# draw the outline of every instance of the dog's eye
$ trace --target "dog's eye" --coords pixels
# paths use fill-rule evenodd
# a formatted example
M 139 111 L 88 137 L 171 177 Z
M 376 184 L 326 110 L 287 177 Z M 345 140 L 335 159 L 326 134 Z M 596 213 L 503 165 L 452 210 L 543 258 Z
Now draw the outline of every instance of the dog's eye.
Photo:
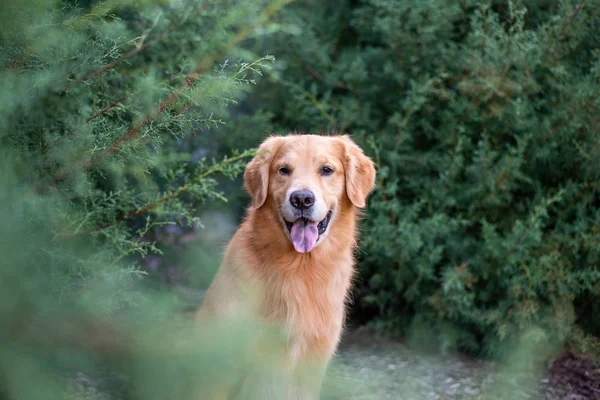
M 325 176 L 329 176 L 329 175 L 333 174 L 334 171 L 332 167 L 327 166 L 323 166 L 321 170 L 321 175 Z
M 279 174 L 282 175 L 287 176 L 285 175 L 290 175 L 290 171 L 288 167 L 283 166 L 279 168 Z

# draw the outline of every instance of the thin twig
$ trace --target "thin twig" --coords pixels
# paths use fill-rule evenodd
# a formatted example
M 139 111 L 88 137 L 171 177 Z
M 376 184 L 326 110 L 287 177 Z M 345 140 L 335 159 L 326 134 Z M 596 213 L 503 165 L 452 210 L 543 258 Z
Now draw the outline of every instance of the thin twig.
M 158 37 L 153 40 L 149 40 L 142 45 L 133 49 L 126 53 L 116 60 L 88 73 L 79 79 L 78 80 L 82 82 L 88 80 L 101 74 L 113 68 L 122 62 L 147 49 L 150 45 L 155 43 L 159 41 L 163 38 L 171 31 L 180 25 L 172 25 L 170 28 L 161 33 Z

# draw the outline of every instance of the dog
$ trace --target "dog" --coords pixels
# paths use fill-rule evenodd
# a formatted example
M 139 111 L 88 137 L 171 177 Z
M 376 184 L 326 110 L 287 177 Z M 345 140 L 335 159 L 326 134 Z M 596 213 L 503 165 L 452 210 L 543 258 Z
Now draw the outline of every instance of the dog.
M 280 342 L 266 334 L 262 340 L 254 334 L 247 346 L 247 367 L 234 388 L 224 388 L 216 398 L 227 399 L 318 399 L 327 367 L 339 343 L 345 319 L 345 309 L 354 270 L 354 251 L 357 245 L 357 223 L 369 195 L 374 188 L 376 173 L 373 161 L 346 135 L 330 136 L 289 134 L 269 137 L 263 143 L 244 171 L 244 186 L 252 199 L 244 220 L 225 249 L 222 263 L 207 292 L 198 312 L 198 319 L 219 321 L 253 317 L 267 325 L 281 328 L 282 334 Z M 261 367 L 252 363 L 268 359 Z

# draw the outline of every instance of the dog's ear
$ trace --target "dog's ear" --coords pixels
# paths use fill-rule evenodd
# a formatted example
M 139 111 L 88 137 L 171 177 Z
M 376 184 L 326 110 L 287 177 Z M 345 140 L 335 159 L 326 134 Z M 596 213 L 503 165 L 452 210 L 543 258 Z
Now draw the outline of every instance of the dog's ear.
M 275 136 L 268 138 L 260 145 L 254 158 L 247 164 L 244 174 L 244 186 L 246 190 L 250 195 L 252 199 L 252 208 L 257 209 L 261 207 L 265 202 L 267 197 L 270 167 L 274 155 L 284 138 Z
M 344 164 L 346 184 L 346 192 L 349 199 L 356 207 L 361 208 L 366 207 L 366 200 L 368 196 L 374 188 L 375 184 L 376 171 L 372 160 L 364 154 L 363 150 L 358 146 L 347 136 L 340 136 L 344 146 Z

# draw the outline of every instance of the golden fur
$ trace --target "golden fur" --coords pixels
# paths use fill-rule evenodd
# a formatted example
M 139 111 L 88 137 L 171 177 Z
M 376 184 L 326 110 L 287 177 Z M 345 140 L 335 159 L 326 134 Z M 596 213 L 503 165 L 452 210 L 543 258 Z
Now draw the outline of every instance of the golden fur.
M 248 343 L 250 361 L 254 356 L 273 350 L 265 347 L 280 346 L 279 356 L 272 358 L 267 368 L 272 368 L 271 385 L 282 387 L 284 395 L 270 398 L 285 399 L 317 399 L 326 367 L 337 347 L 343 328 L 346 302 L 354 269 L 353 251 L 356 245 L 358 208 L 364 207 L 368 195 L 374 187 L 375 171 L 373 163 L 348 136 L 287 135 L 270 137 L 260 147 L 254 159 L 248 164 L 244 176 L 244 186 L 253 199 L 245 219 L 226 248 L 222 264 L 208 291 L 198 314 L 199 318 L 210 318 L 221 320 L 256 316 L 261 322 L 282 328 L 285 333 L 282 343 Z M 299 253 L 294 249 L 281 215 L 291 187 L 309 189 L 333 212 L 327 231 L 313 250 L 307 253 Z M 240 377 L 237 388 L 225 388 L 220 398 L 255 398 L 248 394 L 250 387 L 268 386 L 266 374 L 260 378 L 250 369 L 249 375 Z M 322 176 L 323 164 L 333 168 L 331 176 Z M 262 388 L 256 398 L 268 398 L 270 389 Z M 283 175 L 280 170 L 283 165 L 290 170 L 289 175 Z M 265 383 L 256 382 L 265 378 Z

